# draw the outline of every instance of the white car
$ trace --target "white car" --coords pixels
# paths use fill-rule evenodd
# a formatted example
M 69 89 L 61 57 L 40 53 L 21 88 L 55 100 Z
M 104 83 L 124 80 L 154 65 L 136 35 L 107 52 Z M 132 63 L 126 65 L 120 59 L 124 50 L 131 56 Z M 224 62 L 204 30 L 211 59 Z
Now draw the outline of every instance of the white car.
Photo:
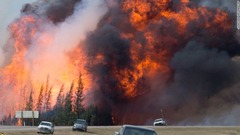
M 154 129 L 141 126 L 129 125 L 123 125 L 119 132 L 115 132 L 115 135 L 157 135 L 157 134 Z
M 53 122 L 43 121 L 39 124 L 37 131 L 37 133 L 44 133 L 53 134 L 54 132 L 54 125 L 51 123 Z
M 156 126 L 165 126 L 166 125 L 166 121 L 162 118 L 158 118 L 160 119 L 155 119 L 153 125 Z

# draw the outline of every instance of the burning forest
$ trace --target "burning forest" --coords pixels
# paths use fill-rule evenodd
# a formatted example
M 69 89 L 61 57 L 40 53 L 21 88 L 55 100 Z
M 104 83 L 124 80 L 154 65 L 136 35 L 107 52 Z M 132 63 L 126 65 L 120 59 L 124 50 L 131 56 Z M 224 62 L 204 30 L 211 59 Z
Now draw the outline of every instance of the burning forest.
M 34 110 L 46 111 L 46 108 L 41 108 L 37 106 L 39 95 L 45 93 L 46 101 L 52 104 L 47 108 L 51 110 L 55 104 L 60 90 L 66 95 L 70 87 L 75 93 L 77 90 L 77 84 L 80 73 L 83 85 L 83 107 L 87 108 L 93 105 L 101 112 L 110 112 L 114 124 L 130 123 L 135 124 L 152 124 L 153 120 L 162 116 L 162 109 L 164 118 L 171 124 L 176 125 L 240 125 L 240 119 L 238 119 L 240 86 L 239 80 L 240 76 L 240 61 L 239 57 L 240 51 L 239 34 L 236 28 L 236 12 L 233 8 L 236 4 L 235 0 L 224 1 L 220 0 L 210 1 L 202 0 L 95 0 L 39 0 L 33 3 L 26 4 L 22 7 L 21 15 L 12 22 L 8 27 L 10 35 L 3 47 L 4 57 L 0 70 L 0 118 L 10 115 L 14 116 L 15 110 L 24 110 L 31 95 L 32 97 Z

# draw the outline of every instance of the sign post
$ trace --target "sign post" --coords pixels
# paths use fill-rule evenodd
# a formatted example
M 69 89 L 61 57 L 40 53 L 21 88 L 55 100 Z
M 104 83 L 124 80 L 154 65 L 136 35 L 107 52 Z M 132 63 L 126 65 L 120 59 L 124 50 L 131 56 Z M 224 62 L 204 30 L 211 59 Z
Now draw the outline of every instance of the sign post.
M 27 118 L 32 118 L 32 126 L 34 126 L 34 120 L 35 118 L 39 118 L 39 111 L 16 111 L 15 117 L 18 118 L 22 118 L 20 119 Z M 24 125 L 25 127 L 25 122 Z

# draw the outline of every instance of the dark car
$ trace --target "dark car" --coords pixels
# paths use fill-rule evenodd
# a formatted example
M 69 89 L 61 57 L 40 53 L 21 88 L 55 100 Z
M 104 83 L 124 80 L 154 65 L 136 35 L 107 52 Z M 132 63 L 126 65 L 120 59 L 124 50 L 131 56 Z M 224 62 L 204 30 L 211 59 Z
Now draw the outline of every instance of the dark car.
M 115 135 L 157 135 L 157 134 L 154 129 L 140 126 L 128 125 L 123 125 L 119 132 L 115 132 Z
M 72 130 L 74 131 L 77 130 L 87 132 L 87 121 L 83 119 L 77 119 L 74 123 Z

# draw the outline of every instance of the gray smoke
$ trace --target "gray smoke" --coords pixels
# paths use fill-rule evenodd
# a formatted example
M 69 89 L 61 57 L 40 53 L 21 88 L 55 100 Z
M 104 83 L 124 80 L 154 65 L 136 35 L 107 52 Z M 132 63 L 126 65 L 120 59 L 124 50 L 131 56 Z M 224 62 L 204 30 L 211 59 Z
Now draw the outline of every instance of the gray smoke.
M 213 8 L 221 8 L 221 9 L 229 11 L 235 13 L 237 12 L 237 0 L 201 0 L 200 5 L 205 6 L 207 6 Z
M 212 122 L 211 124 L 216 124 L 216 123 L 220 125 L 224 124 L 220 122 L 213 122 L 216 120 L 207 116 L 210 110 L 219 110 L 219 112 L 223 113 L 225 112 L 224 107 L 227 104 L 231 104 L 235 101 L 234 94 L 230 94 L 228 98 L 234 100 L 226 100 L 217 103 L 221 104 L 222 110 L 219 109 L 219 106 L 212 106 L 211 100 L 216 97 L 222 100 L 224 100 L 224 97 L 218 95 L 218 93 L 228 93 L 226 92 L 234 93 L 229 89 L 236 84 L 239 78 L 239 64 L 233 61 L 225 51 L 220 51 L 217 49 L 210 49 L 203 45 L 203 44 L 192 41 L 187 44 L 185 48 L 176 53 L 171 61 L 171 65 L 174 70 L 174 76 L 173 83 L 170 87 L 166 94 L 167 100 L 165 103 L 172 102 L 174 103 L 176 113 L 184 114 L 179 118 L 184 120 L 184 124 L 189 125 L 200 124 L 204 124 L 205 119 L 207 119 L 209 124 Z M 206 116 L 204 120 L 199 119 L 197 118 L 202 116 Z M 230 116 L 226 116 L 226 118 Z M 227 120 L 221 121 L 223 122 Z

